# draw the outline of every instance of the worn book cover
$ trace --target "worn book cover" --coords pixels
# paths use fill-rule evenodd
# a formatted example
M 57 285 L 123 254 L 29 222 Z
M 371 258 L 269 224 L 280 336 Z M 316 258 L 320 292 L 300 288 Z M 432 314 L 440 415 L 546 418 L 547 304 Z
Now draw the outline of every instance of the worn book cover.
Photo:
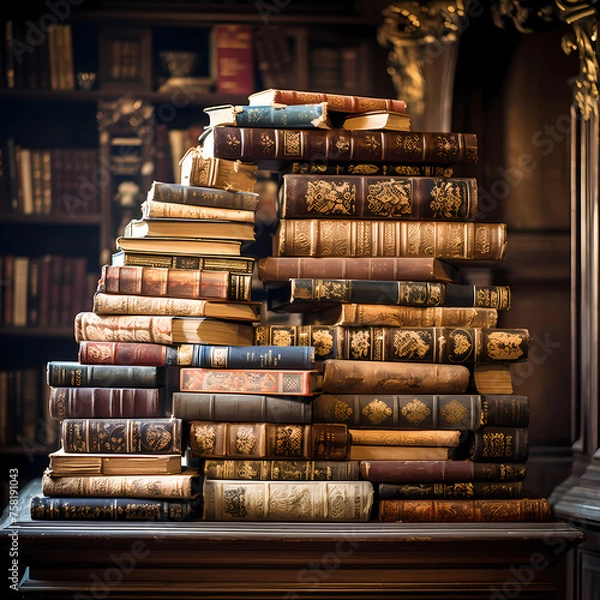
M 523 482 L 511 481 L 491 481 L 486 482 L 444 483 L 378 483 L 377 488 L 377 496 L 379 500 L 394 499 L 402 500 L 409 499 L 513 499 L 521 498 L 523 493 Z

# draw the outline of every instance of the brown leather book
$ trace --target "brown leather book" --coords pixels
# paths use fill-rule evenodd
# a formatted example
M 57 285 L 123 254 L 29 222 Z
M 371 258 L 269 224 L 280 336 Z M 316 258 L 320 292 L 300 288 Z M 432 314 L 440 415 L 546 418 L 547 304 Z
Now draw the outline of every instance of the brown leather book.
M 341 218 L 431 220 L 470 221 L 480 220 L 481 215 L 478 204 L 478 186 L 476 178 L 458 178 L 410 177 L 398 178 L 362 175 L 301 175 L 285 174 L 283 178 L 281 190 L 281 218 Z
M 405 430 L 381 428 L 374 429 L 358 428 L 350 428 L 349 431 L 352 446 L 360 445 L 363 446 L 384 446 L 389 447 L 397 446 L 412 447 L 457 447 L 461 442 L 462 436 L 460 431 L 454 430 Z
M 468 450 L 458 451 L 457 458 L 467 458 L 475 462 L 497 462 L 502 463 L 506 462 L 523 463 L 527 461 L 529 452 L 528 429 L 524 427 L 505 427 L 485 426 L 469 434 Z M 469 452 L 465 455 L 465 451 Z
M 478 142 L 476 134 L 465 133 L 374 131 L 350 131 L 343 129 L 296 129 L 219 126 L 206 129 L 198 139 L 204 156 L 230 160 L 287 162 L 294 161 L 309 161 L 318 156 L 323 159 L 342 162 L 348 161 L 445 164 L 474 163 L 478 161 Z
M 258 259 L 257 266 L 258 279 L 267 285 L 271 282 L 285 282 L 292 278 L 326 278 L 404 281 L 423 281 L 458 282 L 459 273 L 455 267 L 435 258 L 421 257 L 358 257 L 354 258 L 338 257 L 270 257 Z
M 405 394 L 409 393 L 432 394 L 460 394 L 465 391 L 469 378 L 469 370 L 461 365 L 456 365 L 382 362 L 331 359 L 324 361 L 323 393 Z
M 523 491 L 523 482 L 516 482 L 490 481 L 491 482 L 455 483 L 378 483 L 377 488 L 377 493 L 379 500 L 442 499 L 517 499 L 522 497 Z
M 404 446 L 362 445 L 357 445 L 351 444 L 348 456 L 349 460 L 405 460 L 409 461 L 414 460 L 450 460 L 450 452 L 448 447 L 428 447 L 422 446 L 418 447 Z
M 201 458 L 241 458 L 278 459 L 347 460 L 350 440 L 347 427 L 339 424 L 290 424 L 255 422 L 221 422 L 192 420 L 190 424 L 189 444 L 193 456 Z
M 141 252 L 132 252 L 120 251 L 112 254 L 111 264 L 115 266 L 135 266 L 180 269 L 198 269 L 204 271 L 223 271 L 252 274 L 255 266 L 255 259 L 247 256 L 194 255 L 180 255 L 171 253 L 167 250 L 164 254 Z
M 499 499 L 423 500 L 380 500 L 378 514 L 378 520 L 384 522 L 527 522 L 545 522 L 551 520 L 552 516 L 551 508 L 546 499 Z
M 496 261 L 505 259 L 507 239 L 507 227 L 505 223 L 440 222 L 418 221 L 342 219 L 281 219 L 273 239 L 273 256 L 344 257 L 382 256 L 387 257 L 427 257 L 452 260 L 475 260 Z
M 454 176 L 454 167 L 446 165 L 440 165 L 385 163 L 344 162 L 325 161 L 316 159 L 304 162 L 291 162 L 280 169 L 281 174 L 307 174 L 330 175 L 371 175 L 394 176 L 407 176 L 444 177 L 448 178 Z
M 524 481 L 526 474 L 527 468 L 525 463 L 477 463 L 467 460 L 453 460 L 449 461 L 431 460 L 412 461 L 400 460 L 366 460 L 359 463 L 361 478 L 377 483 L 461 483 L 483 481 Z
M 213 298 L 227 300 L 247 301 L 251 299 L 251 274 L 231 273 L 227 271 L 212 271 L 146 267 L 138 266 L 123 266 L 103 265 L 97 289 L 98 293 L 170 297 L 198 299 Z

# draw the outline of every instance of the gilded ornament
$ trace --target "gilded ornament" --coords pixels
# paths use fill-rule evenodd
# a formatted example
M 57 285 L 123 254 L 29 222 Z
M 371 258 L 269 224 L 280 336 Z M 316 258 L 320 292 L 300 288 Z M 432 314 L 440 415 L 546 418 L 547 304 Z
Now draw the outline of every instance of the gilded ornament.
M 224 490 L 223 495 L 225 503 L 225 512 L 235 518 L 242 518 L 247 516 L 246 498 L 245 493 L 247 489 L 239 485 L 239 487 Z
M 466 333 L 462 332 L 451 332 L 451 338 L 452 344 L 451 346 L 453 351 L 452 354 L 451 359 L 464 358 L 470 353 L 473 347 L 472 341 Z
M 392 408 L 379 399 L 375 398 L 363 407 L 361 411 L 362 417 L 372 425 L 377 426 L 392 415 Z
M 328 329 L 315 329 L 312 334 L 312 344 L 315 349 L 315 354 L 320 357 L 326 356 L 331 353 L 333 347 L 334 341 L 332 334 Z
M 349 404 L 342 400 L 336 398 L 333 404 L 333 416 L 332 420 L 335 422 L 342 422 L 347 421 L 351 417 L 353 413 L 353 409 Z
M 287 329 L 276 329 L 272 331 L 272 344 L 276 346 L 288 346 L 293 345 L 293 335 L 291 330 Z
M 237 427 L 235 434 L 235 448 L 236 454 L 245 455 L 254 454 L 258 441 L 255 428 L 253 425 L 241 425 Z
M 364 329 L 350 330 L 350 341 L 351 357 L 354 359 L 360 359 L 368 357 L 371 344 L 369 331 Z
M 491 251 L 491 246 L 490 233 L 488 229 L 484 227 L 476 228 L 475 243 L 475 247 L 479 248 L 479 250 L 482 255 L 488 255 Z
M 436 156 L 443 160 L 449 161 L 458 155 L 458 143 L 457 139 L 451 136 L 441 135 L 436 135 L 434 138 Z
M 454 399 L 442 407 L 440 411 L 440 415 L 442 419 L 452 426 L 457 426 L 463 424 L 469 413 L 468 409 L 460 402 Z
M 144 445 L 150 448 L 154 452 L 159 452 L 163 451 L 171 445 L 172 441 L 172 434 L 162 425 L 151 425 L 145 430 Z
M 458 218 L 467 213 L 468 208 L 466 194 L 466 187 L 458 185 L 452 181 L 440 179 L 436 181 L 431 193 L 432 200 L 429 205 L 435 218 L 451 219 Z
M 299 131 L 288 130 L 284 129 L 283 134 L 283 151 L 285 156 L 290 157 L 299 157 L 301 153 L 301 132 Z
M 211 455 L 215 453 L 216 447 L 216 441 L 217 433 L 216 426 L 211 424 L 203 425 L 199 427 L 195 427 L 193 431 L 195 446 L 199 454 L 207 454 Z
M 402 407 L 400 412 L 405 419 L 406 420 L 413 425 L 418 425 L 429 418 L 431 414 L 431 409 L 424 403 L 416 398 Z
M 523 341 L 522 336 L 517 333 L 495 331 L 489 333 L 487 337 L 486 352 L 488 357 L 492 360 L 516 360 L 525 355 L 521 346 Z
M 355 165 L 350 165 L 348 168 L 348 174 L 355 174 L 370 175 L 375 174 L 379 171 L 379 167 L 377 165 L 369 164 L 359 164 Z
M 429 354 L 432 350 L 433 339 L 431 333 L 425 330 L 421 332 L 414 330 L 400 330 L 394 332 L 393 344 L 394 350 L 394 358 L 400 360 L 414 361 L 425 360 L 429 359 Z
M 356 210 L 356 186 L 344 181 L 332 181 L 318 180 L 313 182 L 309 181 L 307 187 L 305 198 L 308 212 L 323 215 L 353 215 Z
M 410 216 L 412 212 L 412 204 L 411 200 L 412 194 L 412 187 L 410 179 L 401 180 L 397 179 L 391 179 L 387 181 L 379 181 L 368 186 L 366 198 L 368 210 L 374 215 L 381 217 L 395 217 Z
M 336 149 L 337 149 L 340 154 L 344 154 L 348 152 L 350 149 L 350 143 L 349 139 L 345 136 L 344 135 L 340 135 L 337 140 L 335 144 Z
M 240 147 L 241 143 L 240 139 L 236 135 L 232 134 L 227 134 L 226 139 L 226 145 L 231 149 L 236 150 Z
M 282 456 L 289 457 L 302 455 L 303 431 L 303 426 L 293 425 L 277 426 L 275 438 L 276 450 L 277 456 Z

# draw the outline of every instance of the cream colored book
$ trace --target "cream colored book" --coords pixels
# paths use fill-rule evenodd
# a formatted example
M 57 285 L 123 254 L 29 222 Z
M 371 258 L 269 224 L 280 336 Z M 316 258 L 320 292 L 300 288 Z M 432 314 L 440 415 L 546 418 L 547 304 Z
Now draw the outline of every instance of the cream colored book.
M 225 208 L 176 203 L 172 202 L 162 202 L 151 200 L 147 200 L 142 203 L 141 208 L 142 215 L 144 219 L 185 219 L 208 220 L 235 222 L 254 223 L 255 219 L 255 211 L 229 208 Z
M 210 220 L 164 218 L 150 219 L 143 219 L 134 219 L 125 225 L 124 232 L 124 238 L 140 238 L 151 237 L 166 238 L 170 237 L 188 239 L 216 239 L 250 241 L 255 239 L 254 223 L 246 223 Z

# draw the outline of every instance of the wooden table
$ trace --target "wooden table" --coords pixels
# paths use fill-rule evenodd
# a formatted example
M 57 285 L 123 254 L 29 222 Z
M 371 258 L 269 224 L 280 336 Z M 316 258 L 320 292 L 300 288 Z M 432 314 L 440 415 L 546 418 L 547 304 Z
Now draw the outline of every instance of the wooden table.
M 29 516 L 30 496 L 40 493 L 40 481 L 36 479 L 19 492 L 18 503 L 6 507 L 0 531 L 0 543 L 5 549 L 18 551 L 19 591 L 26 597 L 65 598 L 80 600 L 91 598 L 262 598 L 292 600 L 299 598 L 332 598 L 473 599 L 502 600 L 506 598 L 558 600 L 555 590 L 556 571 L 566 553 L 584 539 L 580 531 L 564 523 L 464 524 L 354 523 L 222 523 L 198 521 L 175 523 L 76 521 L 32 521 Z

